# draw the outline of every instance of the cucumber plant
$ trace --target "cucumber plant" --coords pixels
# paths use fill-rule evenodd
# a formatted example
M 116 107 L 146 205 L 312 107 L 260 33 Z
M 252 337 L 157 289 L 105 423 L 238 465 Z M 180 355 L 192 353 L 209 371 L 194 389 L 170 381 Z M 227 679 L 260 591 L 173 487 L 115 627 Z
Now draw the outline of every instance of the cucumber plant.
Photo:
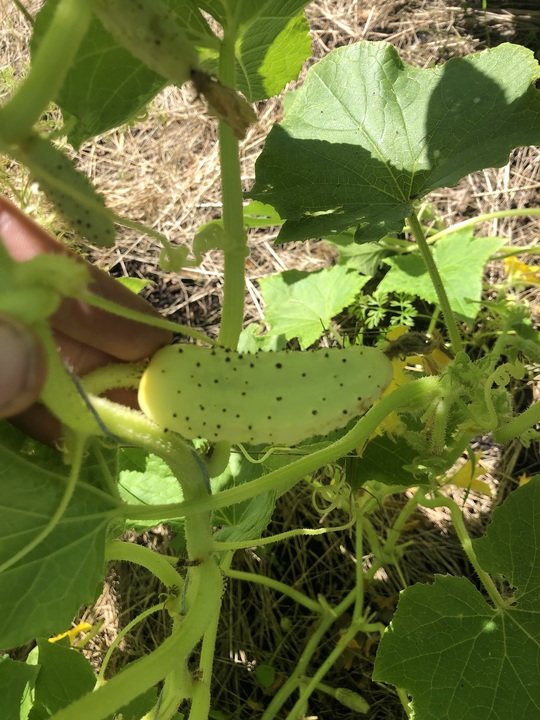
M 186 438 L 207 438 L 215 442 L 222 441 L 233 443 L 295 445 L 309 437 L 325 434 L 345 426 L 350 420 L 364 413 L 388 386 L 392 377 L 391 363 L 378 348 L 360 347 L 322 350 L 305 353 L 290 351 L 243 354 L 219 347 L 208 349 L 193 345 L 180 344 L 158 350 L 142 375 L 139 390 L 140 408 L 161 427 L 173 430 Z
M 77 170 L 73 162 L 48 139 L 31 134 L 16 146 L 6 147 L 5 151 L 29 169 L 32 178 L 38 182 L 41 189 L 56 209 L 71 225 L 77 234 L 84 237 L 94 245 L 111 247 L 114 243 L 114 227 L 111 213 L 107 212 L 103 199 L 96 191 L 86 176 Z
M 96 90 L 88 80 L 87 46 L 101 47 L 91 61 L 105 63 L 117 50 L 129 59 L 108 68 L 120 95 L 127 75 L 149 69 L 177 86 L 191 79 L 218 118 L 223 208 L 218 231 L 204 234 L 204 249 L 217 245 L 224 258 L 224 304 L 217 343 L 197 330 L 140 315 L 93 295 L 82 265 L 53 255 L 18 264 L 1 252 L 0 309 L 32 327 L 43 341 L 51 365 L 42 400 L 63 423 L 63 444 L 57 451 L 33 445 L 4 422 L 1 427 L 3 501 L 0 555 L 0 646 L 8 649 L 63 632 L 81 605 L 94 603 L 107 560 L 124 560 L 147 567 L 167 589 L 145 613 L 168 612 L 172 621 L 171 634 L 153 650 L 106 681 L 109 651 L 97 678 L 80 652 L 39 640 L 27 662 L 0 658 L 0 680 L 11 692 L 0 694 L 2 716 L 97 720 L 112 717 L 173 719 L 180 710 L 194 720 L 216 716 L 211 681 L 225 577 L 269 585 L 312 616 L 309 633 L 299 645 L 298 664 L 260 711 L 261 720 L 305 717 L 323 692 L 354 712 L 369 713 L 369 701 L 350 688 L 329 686 L 329 676 L 347 648 L 361 634 L 380 642 L 373 673 L 376 683 L 393 683 L 404 715 L 422 720 L 471 716 L 488 720 L 497 706 L 499 715 L 532 717 L 540 705 L 540 688 L 533 671 L 538 641 L 536 577 L 539 539 L 534 516 L 540 485 L 536 480 L 510 496 L 483 539 L 471 541 L 458 504 L 439 490 L 476 435 L 490 435 L 497 442 L 534 442 L 540 414 L 538 403 L 516 413 L 508 388 L 537 358 L 538 336 L 523 336 L 519 356 L 509 338 L 524 332 L 522 319 L 508 321 L 491 350 L 474 360 L 464 352 L 459 321 L 470 322 L 471 304 L 482 302 L 473 282 L 458 288 L 448 240 L 469 259 L 459 273 L 468 277 L 502 246 L 448 227 L 427 241 L 416 203 L 434 188 L 452 185 L 472 170 L 504 164 L 511 148 L 540 142 L 539 68 L 529 52 L 510 44 L 422 71 L 405 64 L 389 44 L 364 42 L 339 49 L 312 67 L 283 118 L 269 133 L 250 193 L 261 211 L 244 214 L 239 143 L 254 116 L 249 104 L 279 92 L 296 75 L 310 48 L 302 2 L 285 4 L 239 1 L 214 3 L 48 0 L 30 72 L 0 111 L 0 149 L 26 165 L 79 232 L 98 245 L 112 243 L 112 215 L 52 139 L 37 137 L 34 126 L 50 100 L 78 119 L 80 143 L 85 112 L 108 130 L 110 119 L 102 107 L 85 105 Z M 278 318 L 267 310 L 270 333 L 242 333 L 247 226 L 259 224 L 261 212 L 281 224 L 277 242 L 343 234 L 388 247 L 406 225 L 412 241 L 400 258 L 398 241 L 392 243 L 397 259 L 387 277 L 409 272 L 409 293 L 415 283 L 434 308 L 428 339 L 417 332 L 386 345 L 290 350 L 276 345 L 282 337 L 310 347 L 300 307 L 315 315 L 321 327 L 350 303 L 351 273 L 338 266 L 306 283 L 317 289 L 306 299 L 290 274 L 274 296 L 290 292 Z M 350 514 L 346 526 L 355 542 L 354 582 L 335 603 L 282 582 L 233 569 L 234 551 L 337 528 L 304 528 L 264 538 L 278 496 L 307 480 L 319 497 Z M 175 330 L 201 344 L 181 343 L 158 351 L 148 364 L 108 365 L 75 382 L 58 355 L 48 321 L 65 296 L 129 318 Z M 438 577 L 433 585 L 404 588 L 391 631 L 374 619 L 364 593 L 380 570 L 403 563 L 402 533 L 418 506 L 449 509 L 457 535 L 481 585 L 483 594 L 464 578 Z M 184 533 L 186 557 L 179 566 L 152 550 L 117 539 L 124 528 L 180 523 Z M 411 490 L 398 517 L 381 539 L 374 529 L 373 514 L 391 493 Z M 117 387 L 137 387 L 142 413 L 104 398 L 104 392 Z M 342 635 L 325 657 L 320 650 L 339 620 Z M 140 94 L 146 97 L 156 86 L 154 77 L 140 73 Z M 442 354 L 424 373 L 410 354 L 432 356 Z M 138 109 L 137 98 L 121 97 L 127 122 Z M 321 487 L 318 469 L 332 468 L 332 485 Z M 504 575 L 509 585 L 504 596 L 491 575 Z M 230 444 L 244 445 L 241 471 Z M 295 453 L 284 459 L 273 451 L 283 444 Z M 439 323 L 451 349 L 436 334 Z

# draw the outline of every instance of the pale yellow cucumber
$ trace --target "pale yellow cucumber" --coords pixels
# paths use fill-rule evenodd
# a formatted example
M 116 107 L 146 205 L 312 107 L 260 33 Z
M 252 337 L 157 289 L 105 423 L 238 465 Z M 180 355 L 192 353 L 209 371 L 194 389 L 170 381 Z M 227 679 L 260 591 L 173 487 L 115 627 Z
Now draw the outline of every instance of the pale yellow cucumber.
M 210 349 L 192 345 L 181 344 L 163 348 L 156 353 L 143 374 L 139 390 L 139 403 L 144 413 L 162 427 L 176 432 L 189 439 L 200 437 L 213 441 L 227 441 L 233 443 L 294 445 L 311 436 L 322 435 L 343 427 L 352 419 L 364 413 L 383 392 L 392 379 L 392 364 L 380 349 L 369 347 L 353 347 L 345 349 L 326 349 L 304 352 L 288 351 L 242 354 L 219 347 Z

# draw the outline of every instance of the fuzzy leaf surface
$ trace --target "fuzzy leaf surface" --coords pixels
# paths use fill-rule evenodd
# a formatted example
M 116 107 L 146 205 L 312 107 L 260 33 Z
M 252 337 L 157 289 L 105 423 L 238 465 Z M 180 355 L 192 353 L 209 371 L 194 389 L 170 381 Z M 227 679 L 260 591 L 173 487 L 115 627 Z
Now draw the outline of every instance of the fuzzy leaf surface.
M 334 317 L 351 303 L 368 279 L 357 274 L 342 265 L 314 272 L 306 272 L 293 270 L 287 271 L 260 280 L 263 297 L 267 307 L 265 319 L 274 335 L 282 334 L 287 340 L 297 337 L 303 350 L 307 348 L 319 339 Z
M 540 685 L 537 671 L 540 661 L 540 627 L 538 621 L 538 609 L 540 598 L 540 528 L 538 522 L 540 507 L 540 479 L 536 479 L 511 494 L 503 505 L 495 510 L 485 538 L 473 541 L 473 547 L 483 567 L 491 573 L 504 576 L 515 589 L 513 602 L 495 610 L 466 578 L 437 576 L 433 585 L 418 584 L 403 591 L 393 620 L 384 635 L 378 650 L 373 676 L 374 681 L 390 682 L 411 694 L 415 720 L 502 720 L 510 717 L 533 718 L 540 716 Z
M 466 57 L 453 59 L 438 67 L 418 69 L 403 62 L 392 44 L 362 42 L 335 50 L 311 68 L 302 87 L 297 92 L 283 122 L 272 129 L 256 166 L 256 182 L 249 197 L 271 204 L 286 221 L 277 242 L 328 236 L 355 227 L 360 241 L 372 241 L 402 229 L 404 218 L 411 213 L 412 203 L 436 188 L 454 186 L 463 176 L 482 168 L 503 166 L 512 148 L 540 143 L 540 92 L 534 88 L 540 69 L 531 51 L 510 43 Z
M 42 542 L 0 574 L 0 647 L 5 649 L 20 645 L 35 637 L 52 635 L 68 627 L 80 606 L 94 601 L 99 593 L 99 585 L 103 582 L 105 541 L 107 529 L 116 505 L 105 494 L 89 485 L 79 483 L 63 517 Z M 7 443 L 0 447 L 0 483 L 2 487 L 2 523 L 0 529 L 0 565 L 8 561 L 31 541 L 47 524 L 56 510 L 66 489 L 66 477 L 53 470 L 38 465 L 34 454 L 22 455 Z M 11 434 L 2 428 L 2 440 L 9 438 Z
M 266 99 L 280 92 L 289 81 L 297 77 L 304 62 L 311 53 L 311 40 L 308 24 L 304 15 L 303 8 L 310 3 L 305 0 L 237 0 L 230 5 L 234 7 L 234 17 L 236 36 L 236 80 L 238 88 L 250 102 Z M 206 11 L 232 33 L 222 3 L 216 0 L 199 4 Z M 215 72 L 217 67 L 217 54 L 208 53 L 204 59 L 209 62 L 209 68 Z
M 438 269 L 452 309 L 459 318 L 470 323 L 474 320 L 479 310 L 482 293 L 482 282 L 485 264 L 493 254 L 505 244 L 505 238 L 474 238 L 472 228 L 465 228 L 446 237 L 437 242 L 433 250 L 433 256 Z M 423 260 L 419 254 L 410 254 L 383 260 L 390 266 L 390 270 L 380 283 L 379 290 L 383 292 L 404 292 L 421 298 L 431 303 L 438 304 L 436 292 Z

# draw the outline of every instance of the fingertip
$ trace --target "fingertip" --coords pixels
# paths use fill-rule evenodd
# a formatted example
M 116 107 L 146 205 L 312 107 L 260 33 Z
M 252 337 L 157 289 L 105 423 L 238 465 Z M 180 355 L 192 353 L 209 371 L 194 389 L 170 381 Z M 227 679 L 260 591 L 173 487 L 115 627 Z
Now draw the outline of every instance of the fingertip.
M 38 399 L 46 379 L 47 365 L 46 354 L 40 341 L 30 328 L 19 322 L 16 318 L 5 315 L 0 315 L 0 418 L 6 418 L 24 411 Z

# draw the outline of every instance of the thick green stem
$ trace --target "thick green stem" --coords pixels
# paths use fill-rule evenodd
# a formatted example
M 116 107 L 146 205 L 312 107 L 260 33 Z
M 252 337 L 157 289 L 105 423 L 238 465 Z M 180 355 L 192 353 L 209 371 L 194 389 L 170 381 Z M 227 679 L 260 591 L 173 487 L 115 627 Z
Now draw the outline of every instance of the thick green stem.
M 176 631 L 159 646 L 155 651 L 132 664 L 93 693 L 87 694 L 53 716 L 50 720 L 102 720 L 112 715 L 120 708 L 159 682 L 168 675 L 173 664 L 188 656 L 199 641 L 205 629 L 212 621 L 219 609 L 220 594 L 216 595 L 209 591 L 210 588 L 221 587 L 221 576 L 218 568 L 213 560 L 209 559 L 198 567 L 200 576 L 196 591 L 190 599 L 190 609 Z
M 540 423 L 540 403 L 536 402 L 521 414 L 503 426 L 496 430 L 493 434 L 495 442 L 500 443 L 505 443 L 519 436 L 534 427 L 538 423 Z
M 460 336 L 448 298 L 440 275 L 431 253 L 420 223 L 414 211 L 409 218 L 410 226 L 432 282 L 434 286 L 443 315 L 453 351 L 456 353 L 462 350 L 462 345 Z
M 189 720 L 205 720 L 209 717 L 211 697 L 211 686 L 212 674 L 215 651 L 215 646 L 219 621 L 219 611 L 211 621 L 207 629 L 203 638 L 199 668 L 201 677 L 195 681 L 193 688 L 191 713 L 190 711 Z
M 56 98 L 87 30 L 91 19 L 90 3 L 86 0 L 59 0 L 48 29 L 40 44 L 33 60 L 30 72 L 8 104 L 0 110 L 0 132 L 3 142 L 10 144 L 17 144 L 29 135 L 34 124 L 38 121 L 50 102 Z
M 198 458 L 194 450 L 179 437 L 172 434 L 167 434 L 142 414 L 102 398 L 92 397 L 92 403 L 104 424 L 112 434 L 148 451 L 160 457 L 167 463 L 180 484 L 186 501 L 194 506 L 195 512 L 188 517 L 185 524 L 186 540 L 189 558 L 198 561 L 210 556 L 214 549 L 208 508 L 203 506 L 209 494 L 208 480 L 203 463 Z M 180 516 L 171 509 L 180 505 L 152 506 L 155 511 L 151 518 Z M 125 517 L 132 517 L 132 511 L 136 511 L 137 506 L 124 505 L 122 509 Z M 168 507 L 171 512 L 161 515 L 160 511 Z
M 471 540 L 467 532 L 463 519 L 462 513 L 458 505 L 451 498 L 441 498 L 427 499 L 425 497 L 418 502 L 423 505 L 430 508 L 441 507 L 445 507 L 449 509 L 451 514 L 453 525 L 459 540 L 471 564 L 474 568 L 495 607 L 499 609 L 505 607 L 505 602 L 497 590 L 489 574 L 485 572 L 479 563 L 473 548 Z
M 202 717 L 209 710 L 209 693 L 202 684 L 193 692 L 195 686 L 187 667 L 187 660 L 195 645 L 203 636 L 207 628 L 219 614 L 223 587 L 221 574 L 213 555 L 212 529 L 208 512 L 203 510 L 191 515 L 185 521 L 186 544 L 189 558 L 197 561 L 189 570 L 186 584 L 185 605 L 188 613 L 185 618 L 176 616 L 172 636 L 150 655 L 127 669 L 91 696 L 87 696 L 60 713 L 57 720 L 73 720 L 82 716 L 87 720 L 98 720 L 109 715 L 151 686 L 165 678 L 166 701 L 167 709 L 159 714 L 160 719 L 172 717 L 181 701 L 192 696 L 192 709 L 196 717 Z M 190 447 L 175 435 L 167 435 L 141 414 L 100 398 L 91 398 L 106 427 L 116 436 L 124 438 L 164 459 L 180 483 L 185 498 L 194 503 L 207 496 L 209 489 L 204 467 Z M 132 560 L 146 566 L 168 585 L 178 584 L 179 576 L 164 559 L 145 549 L 123 543 L 113 543 L 108 546 L 109 557 Z M 143 676 L 136 670 L 143 667 Z M 111 696 L 110 691 L 111 684 L 115 689 Z
M 327 464 L 330 464 L 366 443 L 385 418 L 391 413 L 405 406 L 428 406 L 436 396 L 441 395 L 437 377 L 426 377 L 401 387 L 382 399 L 344 436 L 327 447 L 297 460 L 254 481 L 224 491 L 216 495 L 195 501 L 188 501 L 180 504 L 158 505 L 147 508 L 139 506 L 125 506 L 126 517 L 134 519 L 148 519 L 159 517 L 177 517 L 190 515 L 194 512 L 213 510 L 240 502 L 272 490 L 277 490 L 282 494 L 299 482 L 302 478 Z
M 135 563 L 146 568 L 162 582 L 166 587 L 170 587 L 183 584 L 183 580 L 174 568 L 165 557 L 145 547 L 132 543 L 120 541 L 114 541 L 107 544 L 105 552 L 105 561 L 125 561 Z
M 235 349 L 242 328 L 245 292 L 245 260 L 247 253 L 247 235 L 244 225 L 239 146 L 231 128 L 220 120 L 219 129 L 223 228 L 225 236 L 224 263 L 224 279 L 222 320 L 220 328 L 219 341 L 223 346 Z M 221 82 L 228 87 L 234 88 L 236 84 L 235 45 L 236 32 L 234 27 L 227 27 L 222 44 L 219 63 L 219 74 Z

